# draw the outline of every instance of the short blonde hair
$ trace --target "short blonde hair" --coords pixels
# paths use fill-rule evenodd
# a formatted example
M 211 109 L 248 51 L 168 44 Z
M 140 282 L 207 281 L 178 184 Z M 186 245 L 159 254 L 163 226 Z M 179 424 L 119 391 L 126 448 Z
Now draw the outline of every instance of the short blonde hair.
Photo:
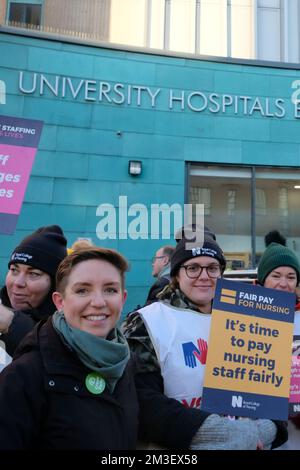
M 125 272 L 129 270 L 129 265 L 125 257 L 115 250 L 95 247 L 86 248 L 77 249 L 63 260 L 59 266 L 56 275 L 56 287 L 57 291 L 63 294 L 67 284 L 69 276 L 76 265 L 82 262 L 95 259 L 103 260 L 113 265 L 119 271 L 121 278 L 121 285 L 122 291 L 124 291 L 125 285 Z
M 69 256 L 74 251 L 80 249 L 86 249 L 94 246 L 92 242 L 87 239 L 79 239 L 74 242 L 71 247 L 67 249 Z

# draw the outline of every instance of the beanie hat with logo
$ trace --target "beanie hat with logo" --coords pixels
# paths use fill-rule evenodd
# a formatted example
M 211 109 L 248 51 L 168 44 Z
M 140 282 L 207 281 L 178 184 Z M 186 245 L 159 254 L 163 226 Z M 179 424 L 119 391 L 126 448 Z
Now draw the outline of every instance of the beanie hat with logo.
M 196 234 L 200 232 L 202 232 L 206 235 L 207 235 L 211 236 L 215 241 L 216 239 L 216 235 L 205 225 L 201 225 L 193 223 L 194 224 L 185 225 L 178 229 L 176 233 L 175 234 L 175 239 L 177 243 L 183 238 L 185 238 L 192 242 L 197 240 L 196 239 Z
M 206 256 L 211 257 L 215 259 L 220 263 L 222 272 L 225 270 L 226 264 L 226 260 L 222 250 L 216 241 L 211 235 L 210 232 L 204 231 L 204 237 L 203 244 L 197 244 L 197 242 L 192 242 L 193 247 L 191 249 L 189 246 L 191 242 L 184 237 L 178 242 L 174 252 L 171 258 L 171 269 L 170 274 L 172 277 L 176 275 L 181 265 L 185 262 L 195 257 L 202 256 Z
M 67 241 L 61 228 L 57 225 L 41 227 L 31 234 L 23 239 L 20 244 L 16 247 L 11 255 L 8 265 L 9 268 L 11 264 L 24 264 L 39 269 L 53 277 L 56 273 L 59 264 L 67 255 Z
M 296 255 L 292 250 L 287 247 L 277 243 L 271 243 L 267 248 L 263 254 L 259 262 L 257 275 L 257 279 L 259 284 L 263 285 L 266 278 L 273 270 L 279 267 L 284 266 L 291 267 L 296 271 L 297 279 L 297 283 L 299 283 L 300 277 L 300 264 L 298 259 Z

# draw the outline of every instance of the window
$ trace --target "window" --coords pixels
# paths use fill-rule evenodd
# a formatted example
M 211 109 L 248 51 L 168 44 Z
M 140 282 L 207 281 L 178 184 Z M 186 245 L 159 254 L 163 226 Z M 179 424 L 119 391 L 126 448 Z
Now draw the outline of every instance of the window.
M 109 38 L 111 42 L 183 52 L 209 55 L 253 58 L 254 54 L 255 35 L 254 20 L 254 5 L 253 0 L 111 0 L 110 7 L 110 15 Z
M 286 187 L 281 187 L 278 192 L 278 196 L 279 198 L 278 202 L 280 221 L 280 229 L 284 231 L 285 233 L 288 229 L 289 221 L 289 209 L 288 192 L 288 188 Z
M 255 267 L 260 256 L 265 249 L 264 240 L 265 234 L 272 230 L 279 230 L 287 240 L 287 245 L 300 255 L 300 219 L 299 214 L 300 202 L 300 170 L 287 168 L 247 167 L 191 164 L 189 180 L 189 203 L 202 203 L 209 206 L 205 210 L 205 224 L 216 233 L 217 238 L 227 257 L 230 261 L 229 265 L 233 270 L 240 266 L 246 269 Z
M 280 0 L 258 0 L 257 23 L 257 29 L 258 59 L 280 61 L 281 59 L 281 19 Z
M 256 195 L 255 199 L 256 203 L 256 215 L 266 216 L 266 198 L 265 191 L 262 189 L 256 189 Z
M 115 0 L 111 0 L 110 21 L 110 41 L 115 43 L 126 44 L 143 47 L 146 45 L 146 40 L 147 32 L 146 23 L 148 11 L 146 0 L 129 0 L 125 1 Z
M 230 51 L 227 51 L 231 57 L 244 58 L 254 58 L 255 53 L 254 48 L 254 34 L 255 36 L 254 27 L 254 15 L 253 0 L 230 0 L 229 4 L 230 10 Z
M 147 16 L 148 14 L 147 23 L 147 47 L 160 49 L 164 49 L 165 25 L 165 1 L 161 0 L 149 1 L 147 5 L 148 9 Z
M 9 22 L 18 23 L 24 25 L 28 25 L 41 26 L 41 5 L 27 3 L 23 3 L 11 2 L 9 8 Z
M 197 26 L 200 32 L 200 51 L 196 51 L 202 54 L 220 56 L 227 56 L 227 2 L 223 0 L 202 0 L 200 3 L 200 22 Z
M 173 0 L 170 5 L 170 27 L 169 48 L 174 51 L 195 52 L 195 19 L 196 5 L 195 0 L 185 0 L 184 2 L 181 0 Z
M 278 193 L 279 199 L 279 210 L 280 216 L 284 217 L 288 217 L 288 189 L 285 187 L 281 188 L 280 187 Z
M 209 188 L 193 187 L 194 186 L 190 187 L 190 203 L 195 204 L 203 204 L 204 206 L 204 215 L 210 215 L 211 211 L 211 192 Z
M 234 217 L 235 216 L 236 202 L 236 190 L 232 189 L 230 189 L 227 194 L 228 198 L 227 203 L 228 216 Z

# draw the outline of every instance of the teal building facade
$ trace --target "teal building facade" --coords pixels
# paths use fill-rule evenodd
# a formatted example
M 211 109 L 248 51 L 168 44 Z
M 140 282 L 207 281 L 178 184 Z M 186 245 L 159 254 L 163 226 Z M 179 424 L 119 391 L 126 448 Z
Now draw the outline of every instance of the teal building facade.
M 151 276 L 151 259 L 156 250 L 164 244 L 174 243 L 174 232 L 179 223 L 184 203 L 194 202 L 204 204 L 205 221 L 215 232 L 229 258 L 235 253 L 249 253 L 254 267 L 253 253 L 263 251 L 263 233 L 272 228 L 280 228 L 296 251 L 300 242 L 300 222 L 296 183 L 300 178 L 300 106 L 298 102 L 298 89 L 300 85 L 300 71 L 296 66 L 286 67 L 250 62 L 207 60 L 192 55 L 178 56 L 76 43 L 54 40 L 42 35 L 11 33 L 0 30 L 0 115 L 42 120 L 44 124 L 42 134 L 15 234 L 1 236 L 0 265 L 1 281 L 4 282 L 8 257 L 11 251 L 23 237 L 41 225 L 58 224 L 65 230 L 69 247 L 78 238 L 90 238 L 95 245 L 116 248 L 130 260 L 131 269 L 127 276 L 128 296 L 125 313 L 145 301 L 147 291 L 153 280 Z M 158 224 L 157 209 L 161 219 L 172 208 L 169 236 L 164 233 L 163 223 Z M 130 161 L 141 161 L 141 175 L 131 175 L 128 170 Z M 238 189 L 239 183 L 246 183 L 244 195 Z M 266 226 L 259 225 L 271 214 L 270 223 Z M 226 192 L 213 196 L 222 187 Z M 244 206 L 241 202 L 244 198 L 249 202 Z

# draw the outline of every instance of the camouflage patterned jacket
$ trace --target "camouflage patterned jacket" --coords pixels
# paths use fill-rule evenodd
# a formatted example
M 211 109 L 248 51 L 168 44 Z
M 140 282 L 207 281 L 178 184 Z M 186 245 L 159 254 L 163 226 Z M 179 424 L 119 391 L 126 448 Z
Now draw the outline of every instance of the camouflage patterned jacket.
M 133 312 L 126 320 L 123 325 L 123 331 L 127 339 L 135 361 L 137 370 L 135 380 L 140 406 L 139 423 L 140 421 L 139 437 L 142 441 L 155 444 L 168 449 L 189 449 L 193 437 L 209 413 L 195 408 L 187 408 L 175 399 L 167 397 L 164 393 L 164 383 L 157 357 L 153 346 L 144 323 L 138 312 Z M 172 306 L 192 309 L 199 312 L 198 308 L 193 304 L 178 290 L 174 291 L 171 286 L 166 286 L 159 296 L 160 301 Z M 158 448 L 152 446 L 149 448 Z
M 138 311 L 136 311 L 129 315 L 122 325 L 123 332 L 129 344 L 131 350 L 135 358 L 135 361 L 138 373 L 160 371 L 160 367 L 156 355 L 155 351 L 144 323 Z M 184 295 L 179 289 L 173 290 L 171 286 L 168 284 L 158 296 L 159 300 L 167 304 L 178 308 L 189 309 L 199 312 L 199 308 L 188 299 Z

